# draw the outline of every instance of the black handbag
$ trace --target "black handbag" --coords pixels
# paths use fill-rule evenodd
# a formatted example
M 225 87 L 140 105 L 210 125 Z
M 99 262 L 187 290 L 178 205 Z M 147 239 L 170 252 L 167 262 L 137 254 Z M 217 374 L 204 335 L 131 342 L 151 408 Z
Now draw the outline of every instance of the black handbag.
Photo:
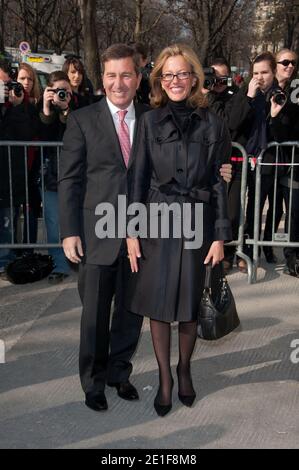
M 226 335 L 239 326 L 240 322 L 237 311 L 234 298 L 223 271 L 222 264 L 220 268 L 221 272 L 219 283 L 217 286 L 217 291 L 213 302 L 212 293 L 212 284 L 211 280 L 212 276 L 212 265 L 208 264 L 206 267 L 205 283 L 199 311 L 197 332 L 199 337 L 206 340 L 216 340 Z
M 5 269 L 8 280 L 14 284 L 23 284 L 30 283 L 41 280 L 49 275 L 54 268 L 54 265 L 52 257 L 47 255 L 43 255 L 38 253 L 27 253 L 22 256 L 18 257 L 8 264 Z

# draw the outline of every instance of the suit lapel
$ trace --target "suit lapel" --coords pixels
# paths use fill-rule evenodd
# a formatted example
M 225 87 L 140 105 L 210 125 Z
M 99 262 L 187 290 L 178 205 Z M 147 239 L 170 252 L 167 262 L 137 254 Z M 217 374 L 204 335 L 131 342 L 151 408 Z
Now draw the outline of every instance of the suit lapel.
M 103 128 L 107 137 L 111 144 L 111 155 L 115 155 L 122 167 L 126 169 L 118 137 L 115 127 L 112 115 L 111 114 L 107 102 L 104 97 L 99 103 L 98 114 L 97 125 L 103 133 Z
M 147 110 L 149 109 L 149 107 L 145 107 L 144 105 L 137 103 L 134 105 L 135 109 L 135 124 L 134 131 L 133 144 L 131 149 L 129 162 L 128 165 L 128 169 L 130 168 L 133 162 L 134 148 L 136 144 L 136 140 L 138 130 L 138 126 L 141 115 Z

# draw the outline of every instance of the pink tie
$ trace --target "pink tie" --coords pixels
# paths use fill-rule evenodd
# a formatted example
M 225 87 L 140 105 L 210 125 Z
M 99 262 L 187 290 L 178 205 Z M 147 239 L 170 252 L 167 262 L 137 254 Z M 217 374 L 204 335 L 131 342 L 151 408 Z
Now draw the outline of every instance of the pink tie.
M 126 167 L 128 167 L 131 146 L 130 141 L 129 129 L 127 124 L 124 119 L 125 119 L 125 115 L 127 114 L 127 110 L 120 110 L 117 112 L 119 120 L 118 135 L 123 157 Z

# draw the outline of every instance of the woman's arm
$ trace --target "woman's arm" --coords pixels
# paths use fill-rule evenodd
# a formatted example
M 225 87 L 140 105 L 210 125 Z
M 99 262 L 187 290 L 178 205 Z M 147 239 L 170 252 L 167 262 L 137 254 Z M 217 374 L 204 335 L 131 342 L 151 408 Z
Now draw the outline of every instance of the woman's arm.
M 213 171 L 212 198 L 212 202 L 215 212 L 214 241 L 211 245 L 207 256 L 204 262 L 206 265 L 211 261 L 213 266 L 219 263 L 224 257 L 224 241 L 232 239 L 231 224 L 228 215 L 228 209 L 227 186 L 220 174 L 219 169 L 222 164 L 228 162 L 231 154 L 231 139 L 225 122 L 223 122 L 220 129 L 219 138 L 216 144 Z
M 150 159 L 148 153 L 146 137 L 146 127 L 144 115 L 140 119 L 136 137 L 136 141 L 133 147 L 133 153 L 132 155 L 133 163 L 128 172 L 128 201 L 129 205 L 133 203 L 145 203 L 148 190 L 150 186 L 151 170 Z M 137 238 L 133 238 L 128 235 L 127 240 L 127 250 L 132 272 L 138 272 L 138 263 L 137 259 L 141 257 L 139 240 Z

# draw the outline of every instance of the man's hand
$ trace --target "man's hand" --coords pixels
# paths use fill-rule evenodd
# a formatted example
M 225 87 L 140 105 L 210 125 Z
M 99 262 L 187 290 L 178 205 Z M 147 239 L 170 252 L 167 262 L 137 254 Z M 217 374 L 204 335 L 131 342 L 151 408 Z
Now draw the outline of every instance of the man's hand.
M 271 109 L 270 114 L 271 112 L 271 117 L 274 118 L 278 115 L 284 106 L 286 102 L 282 105 L 277 104 L 274 100 L 274 97 L 272 97 L 271 100 Z
M 74 236 L 72 237 L 68 237 L 64 239 L 63 240 L 63 249 L 66 257 L 72 262 L 77 264 L 81 263 L 81 258 L 79 258 L 84 256 L 82 246 L 81 238 L 78 236 Z
M 201 91 L 204 96 L 208 95 L 211 90 L 207 89 L 203 87 L 201 90 Z
M 230 182 L 232 178 L 232 165 L 230 164 L 222 164 L 221 168 L 220 169 L 220 174 L 223 178 L 226 183 L 230 183 Z
M 51 103 L 53 102 L 55 93 L 53 91 L 52 92 L 50 87 L 46 87 L 43 97 L 43 112 L 45 116 L 49 116 L 51 113 Z

